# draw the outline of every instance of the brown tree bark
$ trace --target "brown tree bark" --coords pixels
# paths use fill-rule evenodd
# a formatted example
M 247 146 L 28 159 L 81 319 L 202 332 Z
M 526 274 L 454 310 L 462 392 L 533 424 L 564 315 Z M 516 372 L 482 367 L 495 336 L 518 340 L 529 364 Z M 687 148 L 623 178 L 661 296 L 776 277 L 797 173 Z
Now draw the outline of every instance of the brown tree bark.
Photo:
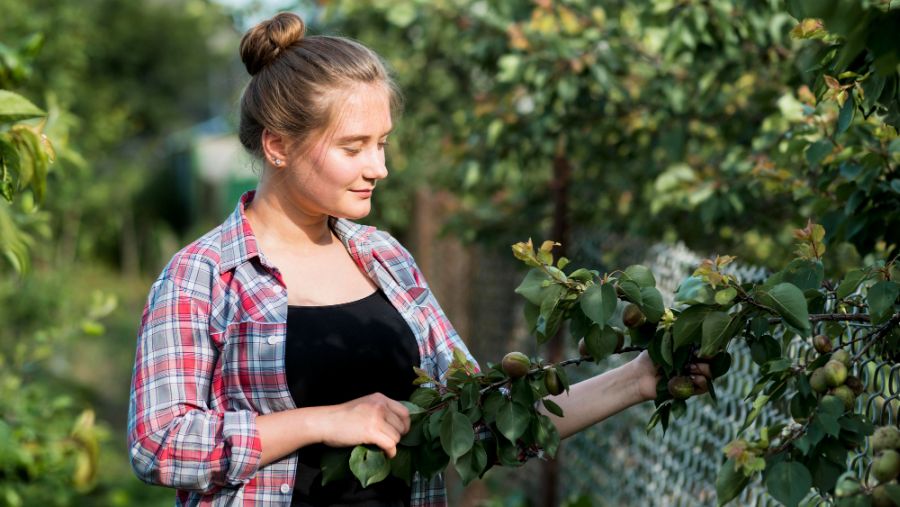
M 562 134 L 558 140 L 556 154 L 553 161 L 553 179 L 551 183 L 553 198 L 553 221 L 550 239 L 562 244 L 554 250 L 555 258 L 565 256 L 569 241 L 570 227 L 568 214 L 569 204 L 569 188 L 571 176 L 571 164 L 565 153 L 566 147 L 566 136 Z M 556 507 L 559 488 L 559 462 L 554 458 L 543 463 L 544 486 L 542 506 L 547 507 Z M 562 361 L 564 332 L 562 327 L 548 345 L 549 361 L 554 362 Z

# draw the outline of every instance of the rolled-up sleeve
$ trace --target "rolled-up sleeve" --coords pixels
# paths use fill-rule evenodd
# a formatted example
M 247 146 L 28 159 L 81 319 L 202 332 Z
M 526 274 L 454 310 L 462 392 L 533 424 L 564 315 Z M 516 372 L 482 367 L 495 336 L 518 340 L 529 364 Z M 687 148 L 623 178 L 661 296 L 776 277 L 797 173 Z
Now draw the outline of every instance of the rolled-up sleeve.
M 261 445 L 255 422 L 256 413 L 248 410 L 226 411 L 210 410 L 210 390 L 219 353 L 209 334 L 209 302 L 186 292 L 170 279 L 163 277 L 152 286 L 141 320 L 131 390 L 127 436 L 132 466 L 138 478 L 147 483 L 206 493 L 211 493 L 223 487 L 238 487 L 252 479 L 258 470 L 261 454 Z

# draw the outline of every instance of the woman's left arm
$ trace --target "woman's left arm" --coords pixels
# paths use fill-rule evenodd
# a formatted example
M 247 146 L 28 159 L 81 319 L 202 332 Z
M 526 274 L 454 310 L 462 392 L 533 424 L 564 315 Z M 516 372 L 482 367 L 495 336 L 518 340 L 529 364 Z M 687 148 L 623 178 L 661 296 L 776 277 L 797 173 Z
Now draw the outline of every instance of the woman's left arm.
M 566 438 L 582 430 L 632 406 L 656 398 L 657 370 L 646 350 L 630 362 L 591 378 L 572 385 L 567 393 L 547 397 L 563 409 L 564 417 L 560 418 L 546 411 L 541 404 L 539 411 L 550 417 L 554 423 L 562 439 Z M 700 363 L 692 366 L 692 377 L 697 395 L 708 391 L 707 378 L 710 374 L 708 365 Z

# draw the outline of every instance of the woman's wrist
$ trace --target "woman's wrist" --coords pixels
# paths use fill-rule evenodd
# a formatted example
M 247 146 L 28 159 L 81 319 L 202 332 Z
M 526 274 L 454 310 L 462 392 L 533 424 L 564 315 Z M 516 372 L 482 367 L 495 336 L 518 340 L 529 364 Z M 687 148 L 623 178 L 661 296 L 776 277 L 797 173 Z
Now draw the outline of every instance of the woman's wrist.
M 654 365 L 647 352 L 644 351 L 626 365 L 630 367 L 631 383 L 635 391 L 635 397 L 642 402 L 653 400 L 656 398 L 656 386 L 658 382 L 658 375 L 656 366 Z

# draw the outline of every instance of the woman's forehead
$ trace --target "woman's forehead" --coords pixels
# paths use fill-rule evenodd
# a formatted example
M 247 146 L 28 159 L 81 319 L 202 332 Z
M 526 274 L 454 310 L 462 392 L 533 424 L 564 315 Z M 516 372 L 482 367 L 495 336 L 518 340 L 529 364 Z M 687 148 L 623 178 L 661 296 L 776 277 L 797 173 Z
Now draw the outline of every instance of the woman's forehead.
M 359 84 L 347 91 L 345 97 L 341 100 L 336 117 L 334 136 L 337 139 L 353 136 L 380 137 L 386 135 L 392 127 L 390 96 L 385 86 L 372 84 Z

